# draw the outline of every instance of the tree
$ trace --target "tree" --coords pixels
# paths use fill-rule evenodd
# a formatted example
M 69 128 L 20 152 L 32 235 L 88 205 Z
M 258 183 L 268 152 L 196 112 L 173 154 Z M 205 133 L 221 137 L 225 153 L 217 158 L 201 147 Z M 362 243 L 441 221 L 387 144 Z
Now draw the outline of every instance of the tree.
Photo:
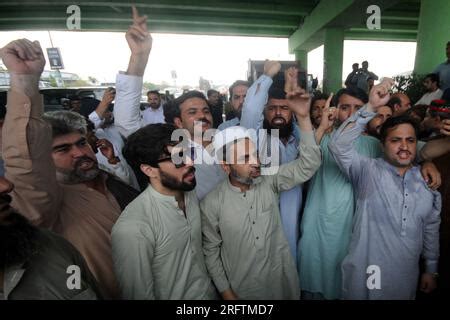
M 146 88 L 144 89 L 148 91 L 152 90 L 156 90 L 159 89 L 159 86 L 156 84 L 149 82 L 144 82 L 143 84 L 143 88 Z
M 424 93 L 423 81 L 425 77 L 424 75 L 420 75 L 415 73 L 410 74 L 412 75 L 406 76 L 398 76 L 394 77 L 395 83 L 393 90 L 393 92 L 398 92 L 405 93 L 410 99 L 413 104 L 418 101 Z

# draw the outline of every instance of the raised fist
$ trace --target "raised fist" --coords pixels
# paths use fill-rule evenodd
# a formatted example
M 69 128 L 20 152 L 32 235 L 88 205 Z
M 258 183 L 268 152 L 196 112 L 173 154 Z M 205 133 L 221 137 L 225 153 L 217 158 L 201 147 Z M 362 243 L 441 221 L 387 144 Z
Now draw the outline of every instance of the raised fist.
M 374 86 L 371 90 L 369 94 L 369 103 L 375 111 L 380 107 L 386 105 L 390 98 L 390 96 L 389 92 L 392 87 L 394 84 L 394 80 L 389 78 L 384 78 L 381 83 L 378 84 Z
M 12 74 L 33 75 L 40 76 L 45 66 L 45 59 L 40 45 L 38 41 L 31 42 L 29 39 L 19 39 L 11 42 L 1 49 L 0 50 L 0 57 L 10 73 Z
M 264 74 L 272 78 L 279 72 L 281 68 L 281 64 L 277 61 L 266 60 L 264 64 Z

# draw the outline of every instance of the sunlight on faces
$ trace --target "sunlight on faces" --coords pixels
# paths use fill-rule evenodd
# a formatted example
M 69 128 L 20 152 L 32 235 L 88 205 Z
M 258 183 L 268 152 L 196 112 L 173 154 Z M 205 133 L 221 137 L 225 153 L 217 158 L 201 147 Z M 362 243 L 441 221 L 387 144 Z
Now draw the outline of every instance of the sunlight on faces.
M 377 114 L 367 125 L 368 133 L 373 136 L 378 137 L 380 133 L 380 130 L 382 125 L 388 118 L 392 117 L 393 112 L 391 108 L 387 106 L 378 107 Z
M 315 103 L 311 106 L 311 116 L 313 124 L 316 128 L 319 126 L 322 118 L 323 110 L 325 108 L 326 100 L 324 99 L 320 99 L 313 102 Z
M 414 128 L 409 124 L 400 124 L 392 128 L 388 129 L 387 136 L 383 146 L 385 156 L 385 160 L 394 166 L 400 168 L 402 168 L 410 166 L 414 160 L 416 154 L 417 140 Z
M 211 128 L 212 121 L 213 121 L 211 112 L 209 107 L 206 101 L 200 98 L 194 97 L 195 98 L 190 98 L 183 102 L 180 106 L 180 118 L 175 118 L 174 121 L 175 125 L 179 128 L 183 128 L 189 131 L 192 139 L 194 136 L 194 129 L 195 125 L 201 126 L 201 132 L 205 132 L 207 130 Z
M 237 141 L 228 146 L 226 154 L 226 161 L 222 163 L 222 167 L 230 177 L 230 179 L 246 185 L 251 185 L 259 182 L 261 174 L 259 161 L 255 144 L 248 138 L 244 138 Z
M 359 109 L 364 105 L 363 101 L 357 98 L 351 96 L 347 94 L 342 94 L 339 98 L 338 104 L 337 109 L 338 107 L 338 114 L 337 118 L 340 124 L 344 122 Z
M 71 133 L 64 135 L 58 136 L 53 139 L 52 150 L 52 156 L 57 172 L 58 180 L 59 180 L 65 183 L 78 183 L 93 180 L 100 172 L 97 164 L 97 160 L 95 155 L 85 136 L 79 133 Z

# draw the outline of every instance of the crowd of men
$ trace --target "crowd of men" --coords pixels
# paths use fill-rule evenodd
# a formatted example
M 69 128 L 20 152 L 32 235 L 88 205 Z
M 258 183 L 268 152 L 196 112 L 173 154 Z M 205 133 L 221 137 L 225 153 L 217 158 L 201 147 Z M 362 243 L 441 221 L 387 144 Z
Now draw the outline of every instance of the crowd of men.
M 292 67 L 284 71 L 284 88 L 275 85 L 273 79 L 282 70 L 279 61 L 266 61 L 263 75 L 253 83 L 238 80 L 230 86 L 230 103 L 233 113 L 225 122 L 218 92 L 190 91 L 175 99 L 163 102 L 157 90 L 148 92 L 148 106 L 142 111 L 140 101 L 144 74 L 152 47 L 152 39 L 147 27 L 147 19 L 133 7 L 133 23 L 125 35 L 131 54 L 127 70 L 117 74 L 115 89 L 106 90 L 102 101 L 86 114 L 81 114 L 82 107 L 76 103 L 67 111 L 45 112 L 38 85 L 45 61 L 40 44 L 24 39 L 13 41 L 0 50 L 0 57 L 12 76 L 1 137 L 5 176 L 0 178 L 0 299 L 218 299 L 233 300 L 328 299 L 410 299 L 446 296 L 450 289 L 450 219 L 450 99 L 445 100 L 445 86 L 450 84 L 450 41 L 446 46 L 448 60 L 425 78 L 427 92 L 414 109 L 405 93 L 390 94 L 394 82 L 388 78 L 373 86 L 367 78 L 377 79 L 364 61 L 361 71 L 354 65 L 354 72 L 362 83 L 349 76 L 346 86 L 335 93 L 310 95 L 298 85 L 298 69 Z

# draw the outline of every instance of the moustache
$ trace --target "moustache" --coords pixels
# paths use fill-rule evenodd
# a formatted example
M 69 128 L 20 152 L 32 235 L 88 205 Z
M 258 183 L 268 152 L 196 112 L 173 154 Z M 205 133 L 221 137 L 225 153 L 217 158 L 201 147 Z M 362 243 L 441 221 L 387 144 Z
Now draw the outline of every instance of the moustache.
M 188 175 L 191 174 L 195 174 L 195 169 L 194 167 L 190 167 L 187 172 L 183 175 L 183 179 L 184 178 Z
M 204 122 L 208 124 L 211 124 L 210 121 L 205 118 L 200 119 L 196 120 L 196 122 Z
M 75 168 L 79 168 L 77 167 L 81 166 L 82 162 L 88 161 L 92 162 L 97 163 L 96 160 L 95 160 L 90 157 L 85 155 L 86 156 L 83 156 L 76 160 L 76 161 L 74 165 Z

